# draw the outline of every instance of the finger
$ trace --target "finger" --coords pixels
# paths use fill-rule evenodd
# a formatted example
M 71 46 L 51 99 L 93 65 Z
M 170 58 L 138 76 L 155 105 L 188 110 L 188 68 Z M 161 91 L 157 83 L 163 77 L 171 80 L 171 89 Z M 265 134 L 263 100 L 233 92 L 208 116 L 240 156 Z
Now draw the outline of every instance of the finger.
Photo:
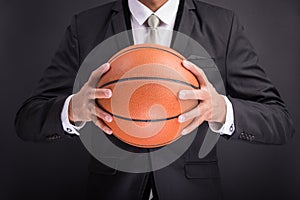
M 197 78 L 201 86 L 204 86 L 208 84 L 208 80 L 205 74 L 202 69 L 201 69 L 194 64 L 186 60 L 185 60 L 182 62 L 184 67 L 193 73 Z
M 201 117 L 198 117 L 194 119 L 187 127 L 183 129 L 181 133 L 182 135 L 186 135 L 190 133 L 201 125 L 204 121 Z
M 203 109 L 200 105 L 195 108 L 185 113 L 181 114 L 178 118 L 178 122 L 182 123 L 192 119 L 200 116 L 204 111 L 201 109 Z
M 112 130 L 100 119 L 97 117 L 96 116 L 92 117 L 92 119 L 93 123 L 107 134 L 110 135 L 112 134 Z
M 91 87 L 95 87 L 98 82 L 103 74 L 107 72 L 109 70 L 110 66 L 110 64 L 108 63 L 106 63 L 102 65 L 98 68 L 92 72 L 89 78 L 88 82 Z
M 179 99 L 184 100 L 191 100 L 189 99 L 198 100 L 204 100 L 208 98 L 208 96 L 207 91 L 203 89 L 198 89 L 200 90 L 181 90 L 178 94 Z
M 89 96 L 90 99 L 94 99 L 109 98 L 112 96 L 112 91 L 109 89 L 104 89 L 95 88 L 91 89 Z
M 100 108 L 97 106 L 96 105 L 93 112 L 93 116 L 94 115 L 103 120 L 108 122 L 112 122 L 113 120 L 112 116 L 108 113 L 104 111 Z
M 96 116 L 98 118 L 104 120 L 102 121 L 112 122 L 113 119 L 111 115 L 96 105 L 94 101 L 90 101 L 88 105 L 88 109 L 90 113 L 91 119 L 93 120 L 92 116 L 93 117 Z

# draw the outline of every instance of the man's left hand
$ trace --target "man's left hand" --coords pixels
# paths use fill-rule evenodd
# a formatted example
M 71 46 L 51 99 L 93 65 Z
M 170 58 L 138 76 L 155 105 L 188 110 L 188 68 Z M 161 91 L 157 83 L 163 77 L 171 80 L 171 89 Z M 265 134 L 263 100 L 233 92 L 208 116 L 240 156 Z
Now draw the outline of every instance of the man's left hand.
M 184 90 L 180 91 L 178 95 L 179 99 L 184 100 L 199 100 L 200 102 L 198 106 L 192 110 L 185 113 L 179 116 L 177 120 L 181 123 L 193 119 L 191 123 L 182 131 L 182 135 L 185 135 L 191 132 L 205 121 L 210 122 L 215 122 L 219 123 L 224 124 L 226 119 L 226 103 L 224 97 L 218 93 L 212 84 L 208 80 L 203 70 L 198 67 L 194 64 L 188 61 L 184 60 L 182 65 L 192 73 L 193 73 L 198 80 L 201 89 L 191 90 Z

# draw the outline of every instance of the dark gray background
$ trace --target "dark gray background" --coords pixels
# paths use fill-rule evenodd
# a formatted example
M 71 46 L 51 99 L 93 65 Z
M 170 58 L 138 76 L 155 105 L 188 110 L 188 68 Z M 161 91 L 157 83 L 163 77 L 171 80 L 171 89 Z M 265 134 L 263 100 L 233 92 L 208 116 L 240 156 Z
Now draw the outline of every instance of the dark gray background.
M 49 144 L 39 144 L 21 141 L 15 134 L 13 122 L 16 111 L 35 86 L 54 53 L 73 14 L 104 2 L 99 0 L 0 0 L 0 57 L 1 77 L 0 81 L 1 101 L 0 108 L 1 114 L 0 127 L 2 128 L 0 140 L 0 200 L 38 199 L 49 200 L 82 199 L 84 195 L 88 173 L 87 172 L 88 153 L 78 139 Z M 261 63 L 280 92 L 288 107 L 296 127 L 295 137 L 284 146 L 274 146 L 252 145 L 238 141 L 219 141 L 219 148 L 220 165 L 225 199 L 229 200 L 244 199 L 242 200 L 280 199 L 291 200 L 300 198 L 300 161 L 299 154 L 300 150 L 299 123 L 300 115 L 299 104 L 300 100 L 298 79 L 300 74 L 300 2 L 296 0 L 208 0 L 206 1 L 229 8 L 235 11 L 246 28 L 246 33 L 260 56 Z

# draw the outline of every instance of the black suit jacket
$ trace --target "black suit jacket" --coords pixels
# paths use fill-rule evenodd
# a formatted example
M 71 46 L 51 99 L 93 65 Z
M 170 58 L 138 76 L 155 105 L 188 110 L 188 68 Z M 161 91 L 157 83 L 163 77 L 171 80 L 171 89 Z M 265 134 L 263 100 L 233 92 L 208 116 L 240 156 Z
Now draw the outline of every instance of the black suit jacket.
M 267 77 L 263 69 L 259 66 L 257 54 L 245 36 L 242 27 L 233 12 L 195 0 L 186 0 L 182 5 L 182 9 L 177 17 L 177 25 L 178 31 L 186 34 L 202 44 L 215 61 L 223 79 L 227 96 L 232 102 L 235 120 L 235 133 L 228 139 L 236 139 L 254 143 L 283 144 L 294 132 L 293 124 L 283 102 L 275 88 Z M 116 1 L 83 12 L 74 16 L 71 24 L 67 29 L 66 33 L 50 65 L 45 72 L 32 96 L 24 103 L 17 114 L 15 122 L 17 133 L 23 140 L 44 141 L 54 141 L 71 137 L 63 131 L 60 115 L 65 99 L 71 94 L 76 75 L 83 60 L 94 47 L 107 38 L 129 28 L 130 24 L 128 10 L 121 1 Z M 205 199 L 209 200 L 221 198 L 221 193 L 216 151 L 216 147 L 203 159 L 198 159 L 198 152 L 205 133 L 208 127 L 206 123 L 200 127 L 193 143 L 181 157 L 169 166 L 153 173 L 157 193 L 160 199 Z M 90 168 L 89 191 L 90 197 L 96 196 L 100 199 L 141 199 L 149 173 L 134 174 L 122 172 L 110 168 L 93 159 Z

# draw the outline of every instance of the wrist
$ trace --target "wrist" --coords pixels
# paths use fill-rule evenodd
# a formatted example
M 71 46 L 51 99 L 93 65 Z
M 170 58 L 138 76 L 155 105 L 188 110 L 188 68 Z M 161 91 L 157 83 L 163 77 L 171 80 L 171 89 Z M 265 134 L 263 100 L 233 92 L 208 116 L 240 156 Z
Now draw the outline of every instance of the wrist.
M 222 124 L 224 124 L 226 120 L 226 116 L 227 110 L 226 102 L 223 95 L 219 95 L 219 99 L 220 99 L 218 103 L 219 105 L 218 110 L 220 111 L 216 113 L 220 113 L 218 115 L 218 120 L 216 121 Z
M 73 117 L 72 104 L 72 98 L 71 98 L 68 109 L 68 116 L 69 122 L 73 125 L 75 125 L 75 121 Z

